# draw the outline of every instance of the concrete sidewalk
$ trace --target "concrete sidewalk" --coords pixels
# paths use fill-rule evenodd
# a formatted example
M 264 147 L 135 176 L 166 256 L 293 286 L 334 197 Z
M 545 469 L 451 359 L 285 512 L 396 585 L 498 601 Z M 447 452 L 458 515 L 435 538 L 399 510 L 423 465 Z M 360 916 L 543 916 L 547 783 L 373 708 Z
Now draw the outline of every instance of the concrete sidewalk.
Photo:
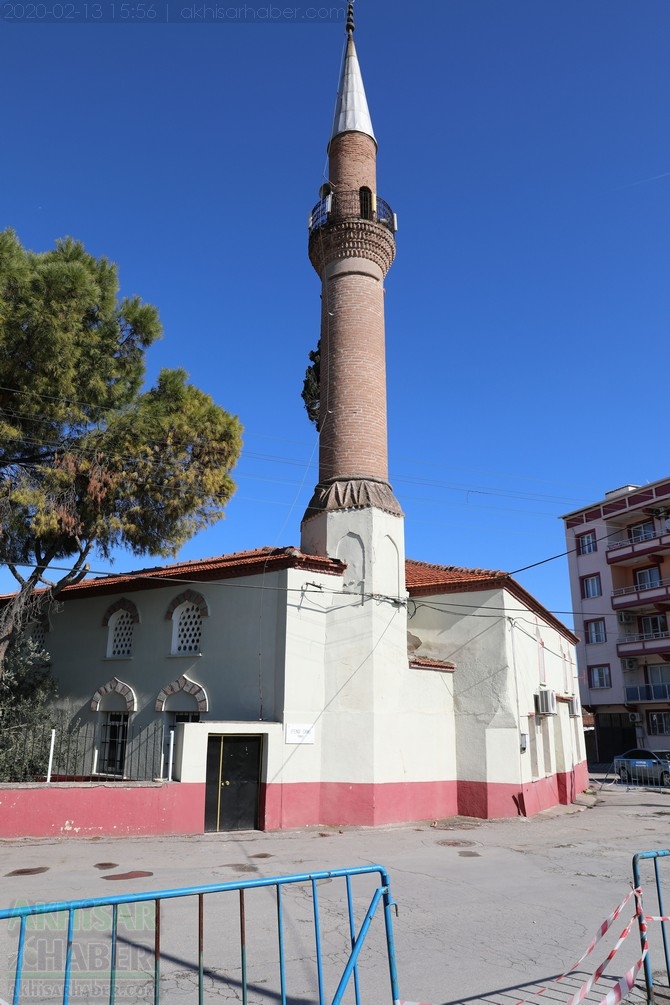
M 377 863 L 388 869 L 398 912 L 394 927 L 401 998 L 411 1001 L 442 1003 L 488 1002 L 492 1005 L 511 1005 L 530 998 L 543 986 L 541 1002 L 567 1002 L 612 946 L 605 940 L 575 974 L 558 985 L 554 980 L 581 956 L 599 927 L 630 889 L 632 854 L 669 845 L 670 794 L 600 784 L 596 778 L 592 793 L 570 807 L 560 807 L 533 818 L 492 821 L 458 818 L 379 829 L 312 829 L 271 834 L 254 832 L 176 838 L 23 840 L 1 842 L 0 907 L 18 901 L 51 901 L 199 885 L 255 876 L 273 876 Z M 633 932 L 611 966 L 611 974 L 618 979 L 639 957 L 639 940 Z M 387 966 L 382 956 L 373 963 L 379 1003 L 389 1001 Z M 193 991 L 187 980 L 181 986 L 176 963 L 169 1002 L 185 1001 Z M 605 979 L 585 1000 L 599 1003 L 610 986 Z M 632 911 L 613 927 L 615 938 Z M 213 986 L 212 995 L 225 998 L 222 988 Z M 105 876 L 128 876 L 111 884 Z M 305 947 L 305 958 L 313 954 L 313 945 Z

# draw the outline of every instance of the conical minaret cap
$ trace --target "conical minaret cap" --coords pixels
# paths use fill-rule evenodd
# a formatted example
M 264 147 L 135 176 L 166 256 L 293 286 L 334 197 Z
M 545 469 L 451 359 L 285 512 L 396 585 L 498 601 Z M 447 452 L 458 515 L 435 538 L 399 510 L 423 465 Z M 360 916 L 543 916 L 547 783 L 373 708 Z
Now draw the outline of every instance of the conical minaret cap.
M 352 31 L 349 31 L 346 52 L 339 84 L 338 93 L 333 125 L 330 140 L 342 133 L 353 131 L 360 132 L 368 135 L 376 142 L 373 130 Z

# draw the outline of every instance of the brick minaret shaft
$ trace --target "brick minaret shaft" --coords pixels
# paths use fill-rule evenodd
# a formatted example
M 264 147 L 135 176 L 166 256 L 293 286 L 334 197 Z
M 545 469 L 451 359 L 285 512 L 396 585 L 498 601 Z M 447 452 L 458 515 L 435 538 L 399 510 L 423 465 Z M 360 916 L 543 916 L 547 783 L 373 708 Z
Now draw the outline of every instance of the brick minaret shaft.
M 310 221 L 309 257 L 322 282 L 319 481 L 304 518 L 305 523 L 320 512 L 373 507 L 397 516 L 402 514 L 388 481 L 388 463 L 383 280 L 395 256 L 395 218 L 388 205 L 376 196 L 376 166 L 377 146 L 369 116 L 353 38 L 352 4 L 347 22 L 348 39 L 332 135 L 329 145 L 329 179 Z

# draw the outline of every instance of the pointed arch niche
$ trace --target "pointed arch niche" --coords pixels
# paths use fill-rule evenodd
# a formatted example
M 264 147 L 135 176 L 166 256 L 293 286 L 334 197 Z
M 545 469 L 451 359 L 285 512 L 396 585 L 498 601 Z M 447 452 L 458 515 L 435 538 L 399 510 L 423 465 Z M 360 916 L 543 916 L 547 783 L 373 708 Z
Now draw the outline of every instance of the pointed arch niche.
M 107 683 L 99 688 L 93 696 L 90 706 L 92 712 L 107 711 L 121 711 L 129 714 L 137 711 L 137 699 L 132 687 L 115 677 Z
M 110 659 L 131 659 L 134 630 L 134 626 L 140 622 L 139 612 L 135 604 L 123 597 L 107 609 L 103 618 L 102 625 L 108 629 L 106 657 Z
M 209 609 L 206 601 L 202 595 L 192 590 L 187 590 L 175 597 L 168 607 L 165 618 L 172 621 L 171 656 L 189 656 L 200 655 L 202 627 L 202 619 L 209 616 Z
M 208 697 L 204 687 L 182 674 L 176 680 L 162 688 L 156 699 L 155 706 L 155 712 L 174 711 L 183 711 L 188 709 L 178 709 L 174 702 L 170 702 L 171 697 L 181 693 L 190 696 L 195 700 L 197 707 L 197 712 L 201 714 L 208 712 Z M 168 701 L 171 707 L 167 709 Z

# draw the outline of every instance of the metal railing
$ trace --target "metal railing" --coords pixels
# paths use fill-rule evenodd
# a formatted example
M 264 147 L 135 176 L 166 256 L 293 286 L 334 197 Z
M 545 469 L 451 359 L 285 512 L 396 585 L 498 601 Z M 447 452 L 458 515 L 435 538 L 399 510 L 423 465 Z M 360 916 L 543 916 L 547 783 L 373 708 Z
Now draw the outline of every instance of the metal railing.
M 309 230 L 310 234 L 329 223 L 339 220 L 350 219 L 367 219 L 381 224 L 394 234 L 396 228 L 395 216 L 389 204 L 379 197 L 360 190 L 346 190 L 324 196 L 313 208 L 309 218 Z
M 649 632 L 635 633 L 631 633 L 618 636 L 617 643 L 630 643 L 650 641 L 665 639 L 670 637 L 670 631 L 666 629 L 665 630 Z
M 670 579 L 664 579 L 651 583 L 638 584 L 616 589 L 612 591 L 612 597 L 618 597 L 660 588 L 670 586 Z
M 648 1005 L 653 1005 L 655 998 L 653 973 L 655 967 L 660 974 L 657 964 L 660 958 L 665 962 L 665 985 L 670 984 L 670 959 L 667 928 L 668 918 L 664 907 L 663 886 L 661 880 L 660 861 L 670 856 L 670 849 L 636 853 L 632 859 L 634 889 L 638 891 L 638 920 L 642 950 L 648 949 L 644 956 L 644 973 Z M 650 877 L 645 869 L 645 863 L 652 863 L 653 872 Z
M 663 683 L 661 684 L 631 685 L 626 685 L 625 691 L 626 695 L 626 702 L 633 702 L 670 701 L 670 685 Z
M 380 865 L 359 867 L 94 899 L 18 906 L 0 911 L 0 922 L 6 922 L 14 966 L 9 974 L 11 1005 L 29 998 L 35 1002 L 105 999 L 111 1005 L 124 998 L 151 1000 L 157 1005 L 176 987 L 197 986 L 198 1002 L 202 1005 L 206 992 L 240 1000 L 246 1005 L 250 991 L 259 1002 L 313 1001 L 338 1005 L 350 985 L 357 1005 L 366 997 L 382 1002 L 379 966 L 388 975 L 388 1003 L 399 1001 L 391 912 L 393 906 L 388 875 Z M 384 924 L 371 928 L 380 906 Z
M 155 721 L 140 729 L 130 723 L 114 750 L 113 764 L 105 745 L 105 739 L 98 724 L 93 722 L 81 724 L 71 728 L 44 726 L 0 726 L 0 783 L 17 783 L 55 781 L 123 780 L 148 781 L 161 777 L 163 764 L 163 727 L 161 722 Z
M 643 535 L 637 535 L 620 539 L 611 540 L 607 543 L 606 548 L 607 551 L 618 548 L 626 547 L 632 545 L 645 543 L 662 536 L 662 531 L 656 531 L 652 533 Z

